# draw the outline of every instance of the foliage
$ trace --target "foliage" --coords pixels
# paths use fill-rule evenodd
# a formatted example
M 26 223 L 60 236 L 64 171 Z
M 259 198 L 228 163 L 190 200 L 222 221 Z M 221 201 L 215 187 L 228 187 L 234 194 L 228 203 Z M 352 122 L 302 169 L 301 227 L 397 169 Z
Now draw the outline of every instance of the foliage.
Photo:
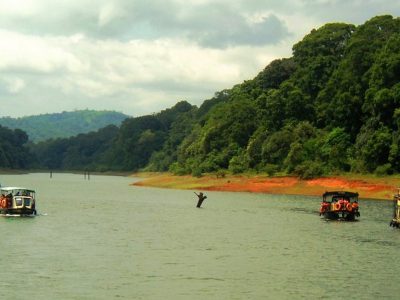
M 391 165 L 390 163 L 386 163 L 386 164 L 379 166 L 376 168 L 374 173 L 379 176 L 382 176 L 387 175 L 391 173 Z
M 29 163 L 33 161 L 33 158 L 29 151 L 27 146 L 29 141 L 27 134 L 23 131 L 19 129 L 14 129 L 14 130 L 4 127 L 0 125 L 0 168 L 7 169 L 25 169 L 29 167 Z
M 41 164 L 30 167 L 36 167 L 53 170 L 61 169 L 74 170 L 84 170 L 88 169 L 93 170 L 108 170 L 106 166 L 107 162 L 104 156 L 113 142 L 118 131 L 117 127 L 112 124 L 97 131 L 86 134 L 81 134 L 77 136 L 66 139 L 52 139 L 30 146 L 32 152 L 40 163 Z
M 237 155 L 232 157 L 229 162 L 229 170 L 234 174 L 242 173 L 249 169 L 249 161 L 247 156 L 244 150 L 241 150 Z
M 65 139 L 54 139 L 29 146 L 40 166 L 48 168 L 74 169 L 91 168 L 101 170 L 132 170 L 170 171 L 177 175 L 190 174 L 197 177 L 209 172 L 222 173 L 264 172 L 272 176 L 278 172 L 297 175 L 302 178 L 311 178 L 334 172 L 353 171 L 383 174 L 400 173 L 400 19 L 389 16 L 377 16 L 358 26 L 340 23 L 327 24 L 318 29 L 314 29 L 293 47 L 293 57 L 273 61 L 253 79 L 215 93 L 214 97 L 205 101 L 198 108 L 184 101 L 179 102 L 173 107 L 156 114 L 125 119 L 120 126 Z M 0 161 L 7 161 L 8 150 L 0 149 Z
M 324 175 L 324 168 L 322 163 L 318 161 L 308 161 L 296 166 L 296 167 L 295 171 L 294 169 L 294 174 L 298 176 L 302 179 L 310 179 Z
M 266 164 L 263 169 L 263 171 L 267 173 L 269 177 L 270 176 L 274 176 L 277 172 L 278 170 L 278 166 L 273 164 Z

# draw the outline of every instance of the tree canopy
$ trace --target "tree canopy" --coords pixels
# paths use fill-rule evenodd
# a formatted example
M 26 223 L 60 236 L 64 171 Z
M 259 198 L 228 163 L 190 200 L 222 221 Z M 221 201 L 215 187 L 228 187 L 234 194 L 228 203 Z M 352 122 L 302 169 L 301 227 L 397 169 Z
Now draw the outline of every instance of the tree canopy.
M 358 26 L 341 23 L 331 23 L 313 30 L 293 46 L 293 56 L 272 61 L 255 78 L 218 92 L 210 99 L 204 101 L 200 107 L 193 106 L 185 101 L 178 102 L 175 106 L 155 114 L 127 119 L 119 127 L 107 127 L 99 131 L 64 139 L 49 140 L 38 144 L 31 144 L 31 151 L 37 159 L 37 165 L 48 168 L 77 169 L 90 168 L 100 170 L 133 170 L 171 171 L 177 174 L 192 174 L 198 176 L 205 172 L 229 171 L 233 173 L 249 172 L 286 173 L 308 178 L 332 172 L 375 172 L 379 174 L 396 173 L 400 171 L 400 19 L 387 15 L 375 17 Z

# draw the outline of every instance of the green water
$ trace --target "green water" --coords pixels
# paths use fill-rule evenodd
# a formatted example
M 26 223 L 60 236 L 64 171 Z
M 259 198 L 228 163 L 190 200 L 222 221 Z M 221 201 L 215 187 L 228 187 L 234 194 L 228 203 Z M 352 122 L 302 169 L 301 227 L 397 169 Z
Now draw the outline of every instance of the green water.
M 4 185 L 26 186 L 37 190 L 39 216 L 35 218 L 0 218 L 0 299 L 345 299 L 399 299 L 400 289 L 399 270 L 400 230 L 390 228 L 391 202 L 373 201 L 360 201 L 361 218 L 359 222 L 325 222 L 317 214 L 320 198 L 241 193 L 207 192 L 208 198 L 201 209 L 195 208 L 197 198 L 192 191 L 167 190 L 129 186 L 136 179 L 116 176 L 92 176 L 86 181 L 82 175 L 54 174 L 51 180 L 48 173 L 22 175 L 0 175 L 0 182 Z

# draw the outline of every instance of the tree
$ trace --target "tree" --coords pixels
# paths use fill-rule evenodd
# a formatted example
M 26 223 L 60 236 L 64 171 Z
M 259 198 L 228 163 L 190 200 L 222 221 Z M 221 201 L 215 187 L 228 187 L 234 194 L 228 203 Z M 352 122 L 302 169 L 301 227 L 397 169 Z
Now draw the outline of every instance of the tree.
M 392 142 L 392 135 L 387 127 L 380 125 L 375 129 L 372 125 L 368 125 L 363 128 L 361 132 L 357 138 L 357 141 L 355 146 L 357 150 L 357 157 L 361 159 L 364 163 L 365 167 L 368 172 L 374 171 L 378 166 L 383 165 L 388 162 L 389 155 Z
M 285 128 L 272 134 L 264 141 L 262 148 L 262 156 L 264 164 L 275 164 L 282 165 L 284 160 L 287 156 L 290 150 L 290 146 L 294 140 L 293 134 L 290 128 Z
M 350 147 L 351 147 L 350 136 L 349 134 L 345 132 L 344 128 L 333 128 L 327 135 L 322 145 L 321 150 L 322 155 L 325 160 L 329 162 L 330 168 L 334 170 L 349 171 L 350 168 L 348 155 Z

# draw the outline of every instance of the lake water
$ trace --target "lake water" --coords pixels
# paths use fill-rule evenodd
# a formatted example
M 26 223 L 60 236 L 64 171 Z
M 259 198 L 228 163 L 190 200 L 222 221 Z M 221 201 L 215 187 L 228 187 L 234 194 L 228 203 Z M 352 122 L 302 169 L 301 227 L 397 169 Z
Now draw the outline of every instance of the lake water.
M 38 201 L 37 208 L 40 215 L 35 218 L 0 218 L 0 299 L 345 299 L 398 299 L 400 291 L 399 270 L 400 230 L 391 228 L 389 224 L 392 214 L 390 201 L 360 201 L 361 219 L 357 222 L 325 222 L 318 217 L 319 198 L 311 197 L 241 193 L 209 192 L 202 208 L 195 208 L 197 198 L 192 191 L 167 190 L 129 186 L 137 179 L 117 176 L 91 176 L 89 181 L 81 175 L 55 173 L 51 179 L 49 174 L 0 175 L 0 182 L 4 185 L 24 186 L 36 189 Z

